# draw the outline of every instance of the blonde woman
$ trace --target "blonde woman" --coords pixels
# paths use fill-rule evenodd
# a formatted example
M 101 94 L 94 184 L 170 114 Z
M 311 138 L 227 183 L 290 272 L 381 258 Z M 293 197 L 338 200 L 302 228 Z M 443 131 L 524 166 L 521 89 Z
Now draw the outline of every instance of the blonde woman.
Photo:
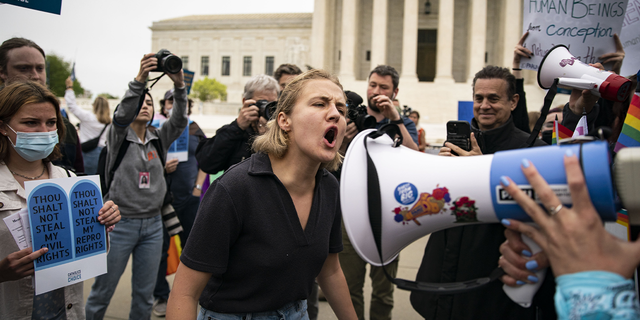
M 316 278 L 338 319 L 357 319 L 337 254 L 342 250 L 341 217 L 339 202 L 339 186 L 336 179 L 326 170 L 335 170 L 341 161 L 338 151 L 346 131 L 346 98 L 338 79 L 321 70 L 311 70 L 296 77 L 287 85 L 280 97 L 274 118 L 268 122 L 267 132 L 255 140 L 253 147 L 256 152 L 248 159 L 232 167 L 213 183 L 205 195 L 189 239 L 183 252 L 168 304 L 167 319 L 196 319 L 198 299 L 202 307 L 197 319 L 308 319 L 306 302 Z
M 80 126 L 79 137 L 82 144 L 85 173 L 88 175 L 97 174 L 97 167 L 99 155 L 106 142 L 106 135 L 107 127 L 111 122 L 109 103 L 104 97 L 97 97 L 93 103 L 93 112 L 84 110 L 76 104 L 76 98 L 73 89 L 73 83 L 69 77 L 66 81 L 67 89 L 65 93 L 65 100 L 70 112 L 74 114 L 80 121 Z

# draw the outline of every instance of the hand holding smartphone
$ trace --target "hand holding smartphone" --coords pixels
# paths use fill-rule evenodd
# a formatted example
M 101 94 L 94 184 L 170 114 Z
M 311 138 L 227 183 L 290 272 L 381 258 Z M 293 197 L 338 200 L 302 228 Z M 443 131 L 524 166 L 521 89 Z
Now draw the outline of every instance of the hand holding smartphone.
M 469 122 L 465 121 L 448 121 L 447 124 L 447 138 L 445 142 L 449 142 L 461 148 L 466 151 L 471 151 L 471 144 L 470 137 L 471 131 Z M 452 150 L 451 153 L 455 155 L 459 155 Z

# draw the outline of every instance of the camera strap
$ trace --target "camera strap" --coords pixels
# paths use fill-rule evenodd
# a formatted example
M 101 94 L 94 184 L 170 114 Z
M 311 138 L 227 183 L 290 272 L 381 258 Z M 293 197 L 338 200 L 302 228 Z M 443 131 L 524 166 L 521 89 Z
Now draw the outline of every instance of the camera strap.
M 393 128 L 385 128 L 393 125 L 399 133 L 399 128 L 395 125 L 391 124 L 381 127 L 378 131 L 374 131 L 367 135 L 363 140 L 367 158 L 367 200 L 369 211 L 369 222 L 371 227 L 374 240 L 381 262 L 383 262 L 381 248 L 382 224 L 381 194 L 380 190 L 379 179 L 375 165 L 368 151 L 367 142 L 368 138 L 375 139 L 386 134 L 390 135 L 394 140 L 393 132 Z M 461 282 L 441 283 L 434 283 L 420 282 L 397 278 L 391 278 L 383 264 L 382 269 L 387 279 L 401 289 L 412 291 L 418 291 L 439 294 L 454 294 L 466 292 L 480 288 L 500 278 L 505 273 L 502 269 L 498 267 L 487 277 L 480 278 Z M 403 137 L 400 134 L 400 144 L 395 140 L 394 147 L 400 146 Z

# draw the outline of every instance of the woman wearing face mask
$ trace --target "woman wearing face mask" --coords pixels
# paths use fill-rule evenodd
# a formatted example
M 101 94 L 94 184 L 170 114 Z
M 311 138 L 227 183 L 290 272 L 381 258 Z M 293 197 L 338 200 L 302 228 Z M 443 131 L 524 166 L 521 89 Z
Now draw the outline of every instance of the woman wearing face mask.
M 67 177 L 74 174 L 52 164 L 51 161 L 60 157 L 58 142 L 64 136 L 65 130 L 57 98 L 41 84 L 34 82 L 15 82 L 0 91 L 0 220 L 27 207 L 24 182 L 29 181 Z M 32 248 L 19 249 L 5 223 L 0 222 L 0 319 L 48 319 L 53 318 L 84 319 L 83 284 L 79 283 L 35 296 L 31 277 L 34 273 L 33 261 L 47 252 L 47 247 L 32 252 Z M 111 201 L 107 201 L 99 212 L 99 221 L 110 228 L 121 219 L 118 207 Z
M 145 83 L 151 71 L 157 68 L 157 60 L 154 53 L 143 55 L 138 75 L 129 84 L 129 88 L 113 115 L 112 123 L 107 133 L 106 181 L 111 181 L 110 187 L 104 197 L 115 201 L 120 205 L 123 216 L 118 228 L 111 235 L 112 247 L 107 258 L 108 273 L 97 277 L 87 300 L 86 313 L 88 319 L 102 319 L 105 313 L 130 256 L 132 256 L 132 298 L 129 319 L 149 319 L 151 315 L 154 288 L 160 262 L 163 236 L 163 225 L 161 217 L 161 209 L 167 189 L 161 157 L 166 158 L 166 152 L 173 141 L 177 139 L 187 126 L 188 120 L 186 115 L 187 99 L 183 73 L 167 74 L 174 84 L 174 110 L 171 117 L 158 129 L 148 126 L 154 111 L 151 96 L 145 91 Z M 128 145 L 120 164 L 110 176 L 121 147 L 125 141 Z
M 168 305 L 167 319 L 195 319 L 198 299 L 202 307 L 197 319 L 308 319 L 306 302 L 316 278 L 338 319 L 357 319 L 337 255 L 342 249 L 341 220 L 338 182 L 327 170 L 335 170 L 341 160 L 338 152 L 346 131 L 346 99 L 341 86 L 336 78 L 321 70 L 312 70 L 298 76 L 287 85 L 280 97 L 274 119 L 267 124 L 267 132 L 256 139 L 253 146 L 256 153 L 246 160 L 232 167 L 213 183 L 204 198 L 178 268 Z

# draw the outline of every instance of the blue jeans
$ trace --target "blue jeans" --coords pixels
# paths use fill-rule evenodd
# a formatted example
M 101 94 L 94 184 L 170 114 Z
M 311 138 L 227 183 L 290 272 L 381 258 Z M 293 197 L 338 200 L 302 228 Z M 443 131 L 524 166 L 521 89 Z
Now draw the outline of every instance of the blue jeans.
M 150 319 L 153 300 L 153 292 L 155 285 L 156 276 L 160 260 L 163 236 L 162 231 L 163 222 L 160 215 L 151 218 L 135 219 L 122 217 L 120 221 L 110 235 L 110 250 L 107 257 L 107 273 L 97 277 L 93 285 L 85 307 L 87 319 L 103 319 L 107 308 L 114 293 L 120 278 L 126 267 L 130 255 L 133 255 L 132 272 L 132 298 L 129 319 Z
M 300 300 L 288 304 L 279 309 L 273 311 L 254 313 L 218 313 L 202 308 L 201 309 L 197 319 L 202 320 L 252 320 L 250 319 L 259 320 L 309 320 L 307 312 L 307 300 Z
M 99 157 L 100 153 L 101 153 L 102 147 L 96 147 L 95 149 L 88 152 L 82 152 L 84 164 L 84 170 L 85 174 L 90 175 L 98 174 L 97 173 L 97 169 Z

